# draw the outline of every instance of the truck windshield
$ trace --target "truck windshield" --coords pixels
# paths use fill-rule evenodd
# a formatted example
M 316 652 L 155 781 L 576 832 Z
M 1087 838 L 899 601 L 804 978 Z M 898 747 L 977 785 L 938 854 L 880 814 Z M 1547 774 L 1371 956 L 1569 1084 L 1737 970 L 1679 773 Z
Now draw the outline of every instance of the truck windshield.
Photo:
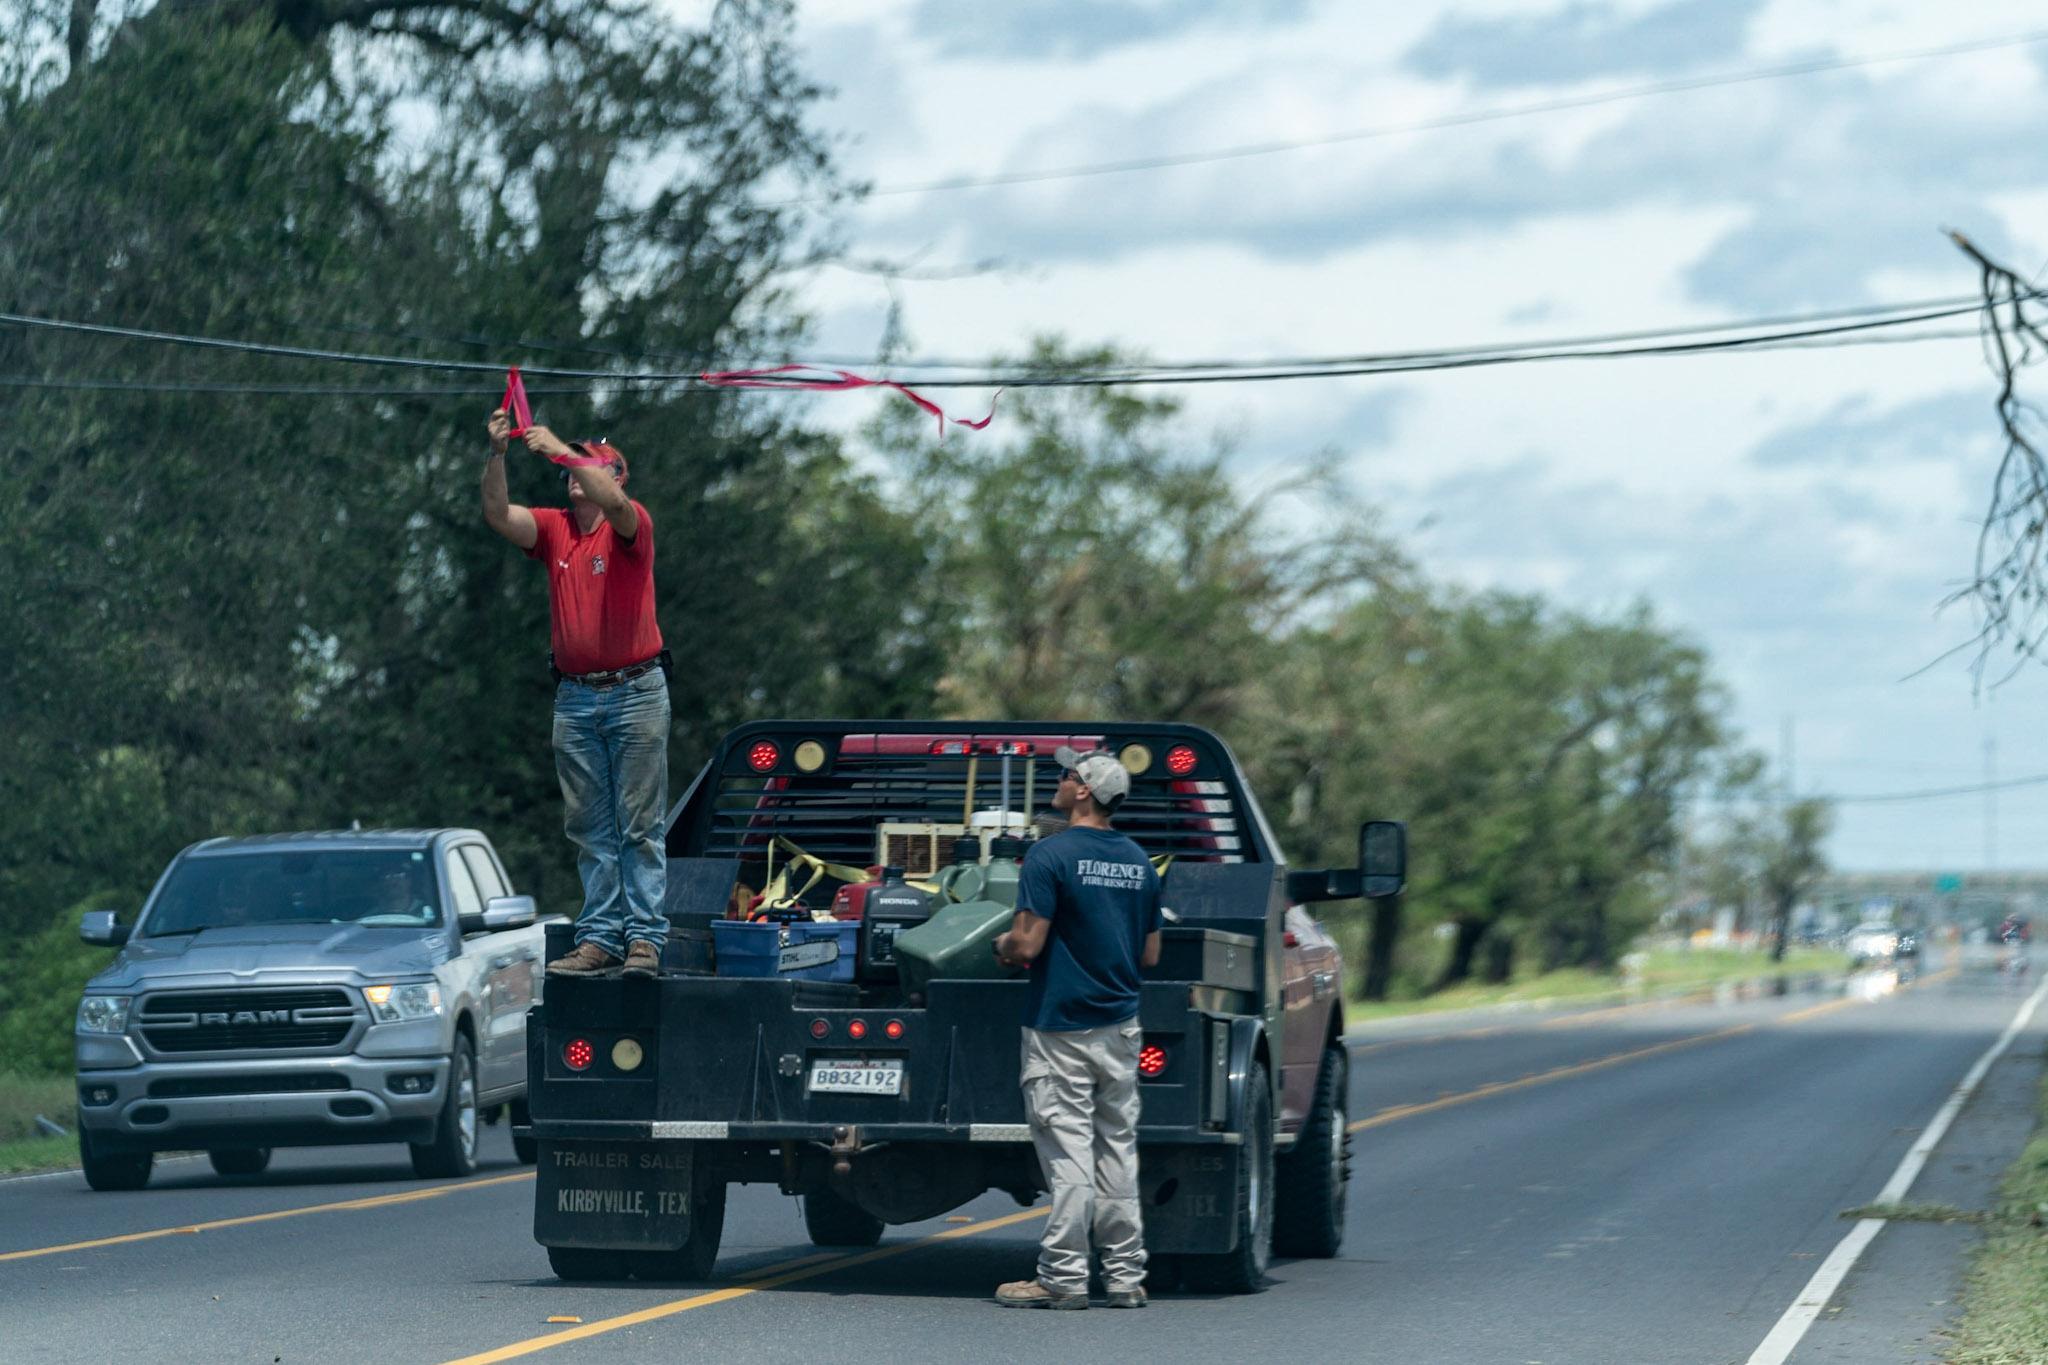
M 187 858 L 171 873 L 141 929 L 143 937 L 189 934 L 209 929 L 294 924 L 352 923 L 366 926 L 425 927 L 440 922 L 440 908 L 431 866 L 424 850 L 338 849 L 319 851 L 257 851 Z

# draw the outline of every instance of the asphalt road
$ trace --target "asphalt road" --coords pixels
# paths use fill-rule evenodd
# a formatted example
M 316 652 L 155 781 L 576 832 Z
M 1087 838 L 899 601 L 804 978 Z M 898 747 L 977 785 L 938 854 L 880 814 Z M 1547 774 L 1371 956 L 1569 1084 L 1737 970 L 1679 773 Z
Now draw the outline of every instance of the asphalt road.
M 1850 1226 L 1841 1211 L 1869 1203 L 1958 1082 L 2013 1018 L 2023 994 L 1983 964 L 1964 962 L 1897 991 L 1886 976 L 1805 985 L 1783 996 L 1394 1027 L 1358 1040 L 1353 1065 L 1354 1177 L 1342 1257 L 1276 1263 L 1266 1291 L 1243 1299 L 1167 1294 L 1142 1313 L 1021 1314 L 988 1301 L 995 1284 L 1031 1273 L 1038 1215 L 998 1195 L 931 1223 L 895 1229 L 875 1253 L 825 1258 L 806 1242 L 796 1203 L 758 1186 L 733 1190 L 718 1278 L 705 1286 L 561 1285 L 530 1237 L 531 1180 L 501 1128 L 486 1130 L 487 1167 L 466 1183 L 415 1181 L 399 1147 L 283 1152 L 263 1177 L 221 1179 L 201 1160 L 164 1162 L 144 1192 L 95 1195 L 75 1173 L 0 1182 L 0 1361 L 210 1362 L 434 1361 L 529 1358 L 573 1364 L 707 1356 L 721 1361 L 1145 1359 L 1442 1362 L 1745 1362 Z M 1889 1224 L 1791 1360 L 1917 1360 L 1936 1350 L 1972 1230 L 1955 1224 Z M 2047 1020 L 2018 1037 L 1908 1196 L 1978 1206 L 2026 1134 Z

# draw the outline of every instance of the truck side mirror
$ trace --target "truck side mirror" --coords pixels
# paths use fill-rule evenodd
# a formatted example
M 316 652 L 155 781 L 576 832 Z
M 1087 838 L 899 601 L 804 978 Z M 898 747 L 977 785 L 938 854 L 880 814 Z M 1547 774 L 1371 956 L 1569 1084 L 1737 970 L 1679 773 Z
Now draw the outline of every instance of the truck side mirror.
M 464 934 L 480 932 L 493 932 L 527 927 L 535 922 L 537 912 L 534 899 L 528 894 L 490 898 L 481 914 L 462 915 L 458 926 Z
M 1405 826 L 1401 821 L 1366 821 L 1361 827 L 1359 838 L 1359 864 L 1363 898 L 1380 899 L 1398 895 L 1405 887 L 1406 867 L 1406 841 Z
M 119 947 L 127 942 L 132 932 L 132 926 L 120 925 L 117 912 L 109 910 L 85 912 L 82 917 L 79 932 L 82 941 L 99 946 Z

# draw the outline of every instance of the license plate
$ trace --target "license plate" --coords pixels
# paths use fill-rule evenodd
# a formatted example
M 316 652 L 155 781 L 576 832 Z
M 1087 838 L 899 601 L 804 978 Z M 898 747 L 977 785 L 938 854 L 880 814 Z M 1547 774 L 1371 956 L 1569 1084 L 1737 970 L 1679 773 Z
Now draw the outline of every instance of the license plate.
M 904 1062 L 898 1060 L 842 1060 L 813 1060 L 808 1079 L 808 1091 L 893 1095 L 901 1094 Z

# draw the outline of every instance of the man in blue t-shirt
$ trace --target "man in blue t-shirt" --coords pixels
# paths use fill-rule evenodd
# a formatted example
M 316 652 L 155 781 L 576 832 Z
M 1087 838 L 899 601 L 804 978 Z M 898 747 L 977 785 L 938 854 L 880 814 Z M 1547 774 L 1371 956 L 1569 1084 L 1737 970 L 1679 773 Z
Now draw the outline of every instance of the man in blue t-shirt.
M 1144 1307 L 1145 1257 L 1137 1183 L 1138 1059 L 1143 1040 L 1138 1016 L 1142 968 L 1157 964 L 1160 952 L 1159 878 L 1138 844 L 1111 829 L 1111 816 L 1130 790 L 1130 774 L 1116 758 L 1103 750 L 1080 754 L 1064 746 L 1055 755 L 1064 770 L 1053 804 L 1072 821 L 1065 831 L 1035 843 L 1022 866 L 1012 927 L 997 939 L 994 952 L 1006 965 L 1031 968 L 1022 1040 L 1022 1082 L 1029 1127 L 1053 1199 L 1035 1279 L 1002 1285 L 996 1299 L 1009 1307 L 1087 1308 L 1090 1237 L 1101 1254 L 1109 1307 Z

